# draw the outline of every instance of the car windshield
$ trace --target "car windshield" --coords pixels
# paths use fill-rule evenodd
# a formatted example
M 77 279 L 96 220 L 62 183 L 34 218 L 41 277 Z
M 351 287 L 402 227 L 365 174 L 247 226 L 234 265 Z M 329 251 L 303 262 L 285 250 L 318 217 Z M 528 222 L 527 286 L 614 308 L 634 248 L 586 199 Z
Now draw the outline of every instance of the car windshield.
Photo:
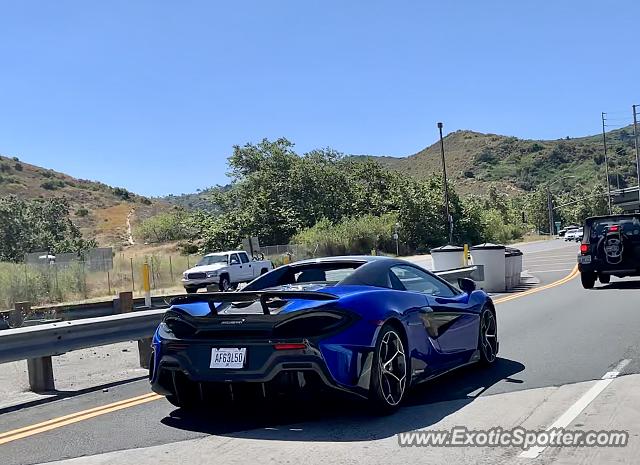
M 199 262 L 198 261 L 196 266 L 204 266 L 219 263 L 227 264 L 227 255 L 210 255 L 203 257 Z

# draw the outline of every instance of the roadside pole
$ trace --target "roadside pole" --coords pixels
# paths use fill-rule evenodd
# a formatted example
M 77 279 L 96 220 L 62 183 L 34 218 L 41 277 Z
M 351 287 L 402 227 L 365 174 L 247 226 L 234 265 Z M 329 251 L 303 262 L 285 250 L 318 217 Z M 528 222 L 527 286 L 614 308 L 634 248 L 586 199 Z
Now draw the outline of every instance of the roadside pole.
M 602 120 L 602 131 L 604 151 L 605 165 L 606 181 L 607 191 L 608 207 L 610 216 L 612 213 L 612 209 L 611 198 L 609 173 L 608 166 L 607 147 L 605 127 L 605 121 L 606 113 L 602 112 L 601 114 Z
M 147 262 L 145 262 L 142 269 L 143 281 L 143 286 L 145 294 L 145 306 L 150 309 L 151 306 L 150 282 L 149 272 L 150 272 L 149 266 Z
M 633 111 L 634 138 L 635 142 L 636 169 L 637 171 L 638 192 L 639 208 L 640 212 L 640 161 L 638 140 L 637 121 L 637 105 L 634 104 L 632 107 Z
M 550 186 L 547 186 L 547 196 L 549 223 L 549 238 L 553 240 L 554 232 L 554 222 L 553 213 L 552 198 L 550 188 Z
M 451 244 L 452 242 L 453 226 L 452 217 L 449 210 L 449 199 L 447 177 L 446 168 L 444 147 L 443 136 L 443 123 L 438 121 L 437 126 L 439 131 L 441 154 L 443 173 L 444 195 L 445 212 L 448 229 L 448 243 Z

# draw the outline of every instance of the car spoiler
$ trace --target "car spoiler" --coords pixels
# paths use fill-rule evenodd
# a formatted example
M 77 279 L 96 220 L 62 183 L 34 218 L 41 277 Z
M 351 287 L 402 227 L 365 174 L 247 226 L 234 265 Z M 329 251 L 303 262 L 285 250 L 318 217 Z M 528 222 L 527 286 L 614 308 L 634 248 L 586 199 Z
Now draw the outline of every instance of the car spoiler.
M 190 294 L 173 298 L 170 302 L 171 305 L 187 304 L 201 302 L 207 302 L 212 313 L 217 315 L 216 303 L 229 302 L 253 302 L 260 301 L 264 315 L 270 315 L 267 301 L 272 299 L 291 300 L 295 299 L 306 300 L 328 301 L 339 299 L 335 295 L 323 292 L 307 291 L 240 291 L 238 292 L 211 292 L 194 294 Z

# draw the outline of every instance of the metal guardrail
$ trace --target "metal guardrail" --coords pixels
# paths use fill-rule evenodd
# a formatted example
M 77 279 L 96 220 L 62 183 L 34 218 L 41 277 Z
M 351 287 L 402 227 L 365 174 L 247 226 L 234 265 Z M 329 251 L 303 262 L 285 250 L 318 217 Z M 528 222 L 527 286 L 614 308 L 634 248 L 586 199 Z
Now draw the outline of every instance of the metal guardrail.
M 28 359 L 29 382 L 31 389 L 36 392 L 50 391 L 55 389 L 51 357 L 74 350 L 133 340 L 138 340 L 141 366 L 147 367 L 150 354 L 150 339 L 160 322 L 165 310 L 145 310 L 125 314 L 30 326 L 0 331 L 0 363 Z
M 477 281 L 484 281 L 484 265 L 474 265 L 472 266 L 447 270 L 434 271 L 434 274 L 451 283 L 457 284 L 457 278 L 469 278 L 473 279 Z

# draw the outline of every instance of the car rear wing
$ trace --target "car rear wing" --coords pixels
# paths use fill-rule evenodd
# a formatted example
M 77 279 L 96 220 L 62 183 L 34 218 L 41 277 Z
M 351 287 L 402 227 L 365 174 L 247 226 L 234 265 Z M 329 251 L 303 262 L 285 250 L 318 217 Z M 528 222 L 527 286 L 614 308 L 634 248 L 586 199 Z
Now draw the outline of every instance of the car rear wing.
M 270 311 L 267 303 L 272 300 L 310 300 L 323 301 L 338 300 L 337 296 L 325 292 L 305 291 L 240 291 L 238 292 L 213 292 L 190 294 L 173 298 L 169 303 L 173 305 L 187 304 L 200 302 L 204 302 L 208 303 L 210 310 L 213 314 L 217 314 L 216 303 L 221 303 L 230 302 L 234 303 L 243 302 L 255 302 L 260 301 L 264 315 L 269 315 Z

